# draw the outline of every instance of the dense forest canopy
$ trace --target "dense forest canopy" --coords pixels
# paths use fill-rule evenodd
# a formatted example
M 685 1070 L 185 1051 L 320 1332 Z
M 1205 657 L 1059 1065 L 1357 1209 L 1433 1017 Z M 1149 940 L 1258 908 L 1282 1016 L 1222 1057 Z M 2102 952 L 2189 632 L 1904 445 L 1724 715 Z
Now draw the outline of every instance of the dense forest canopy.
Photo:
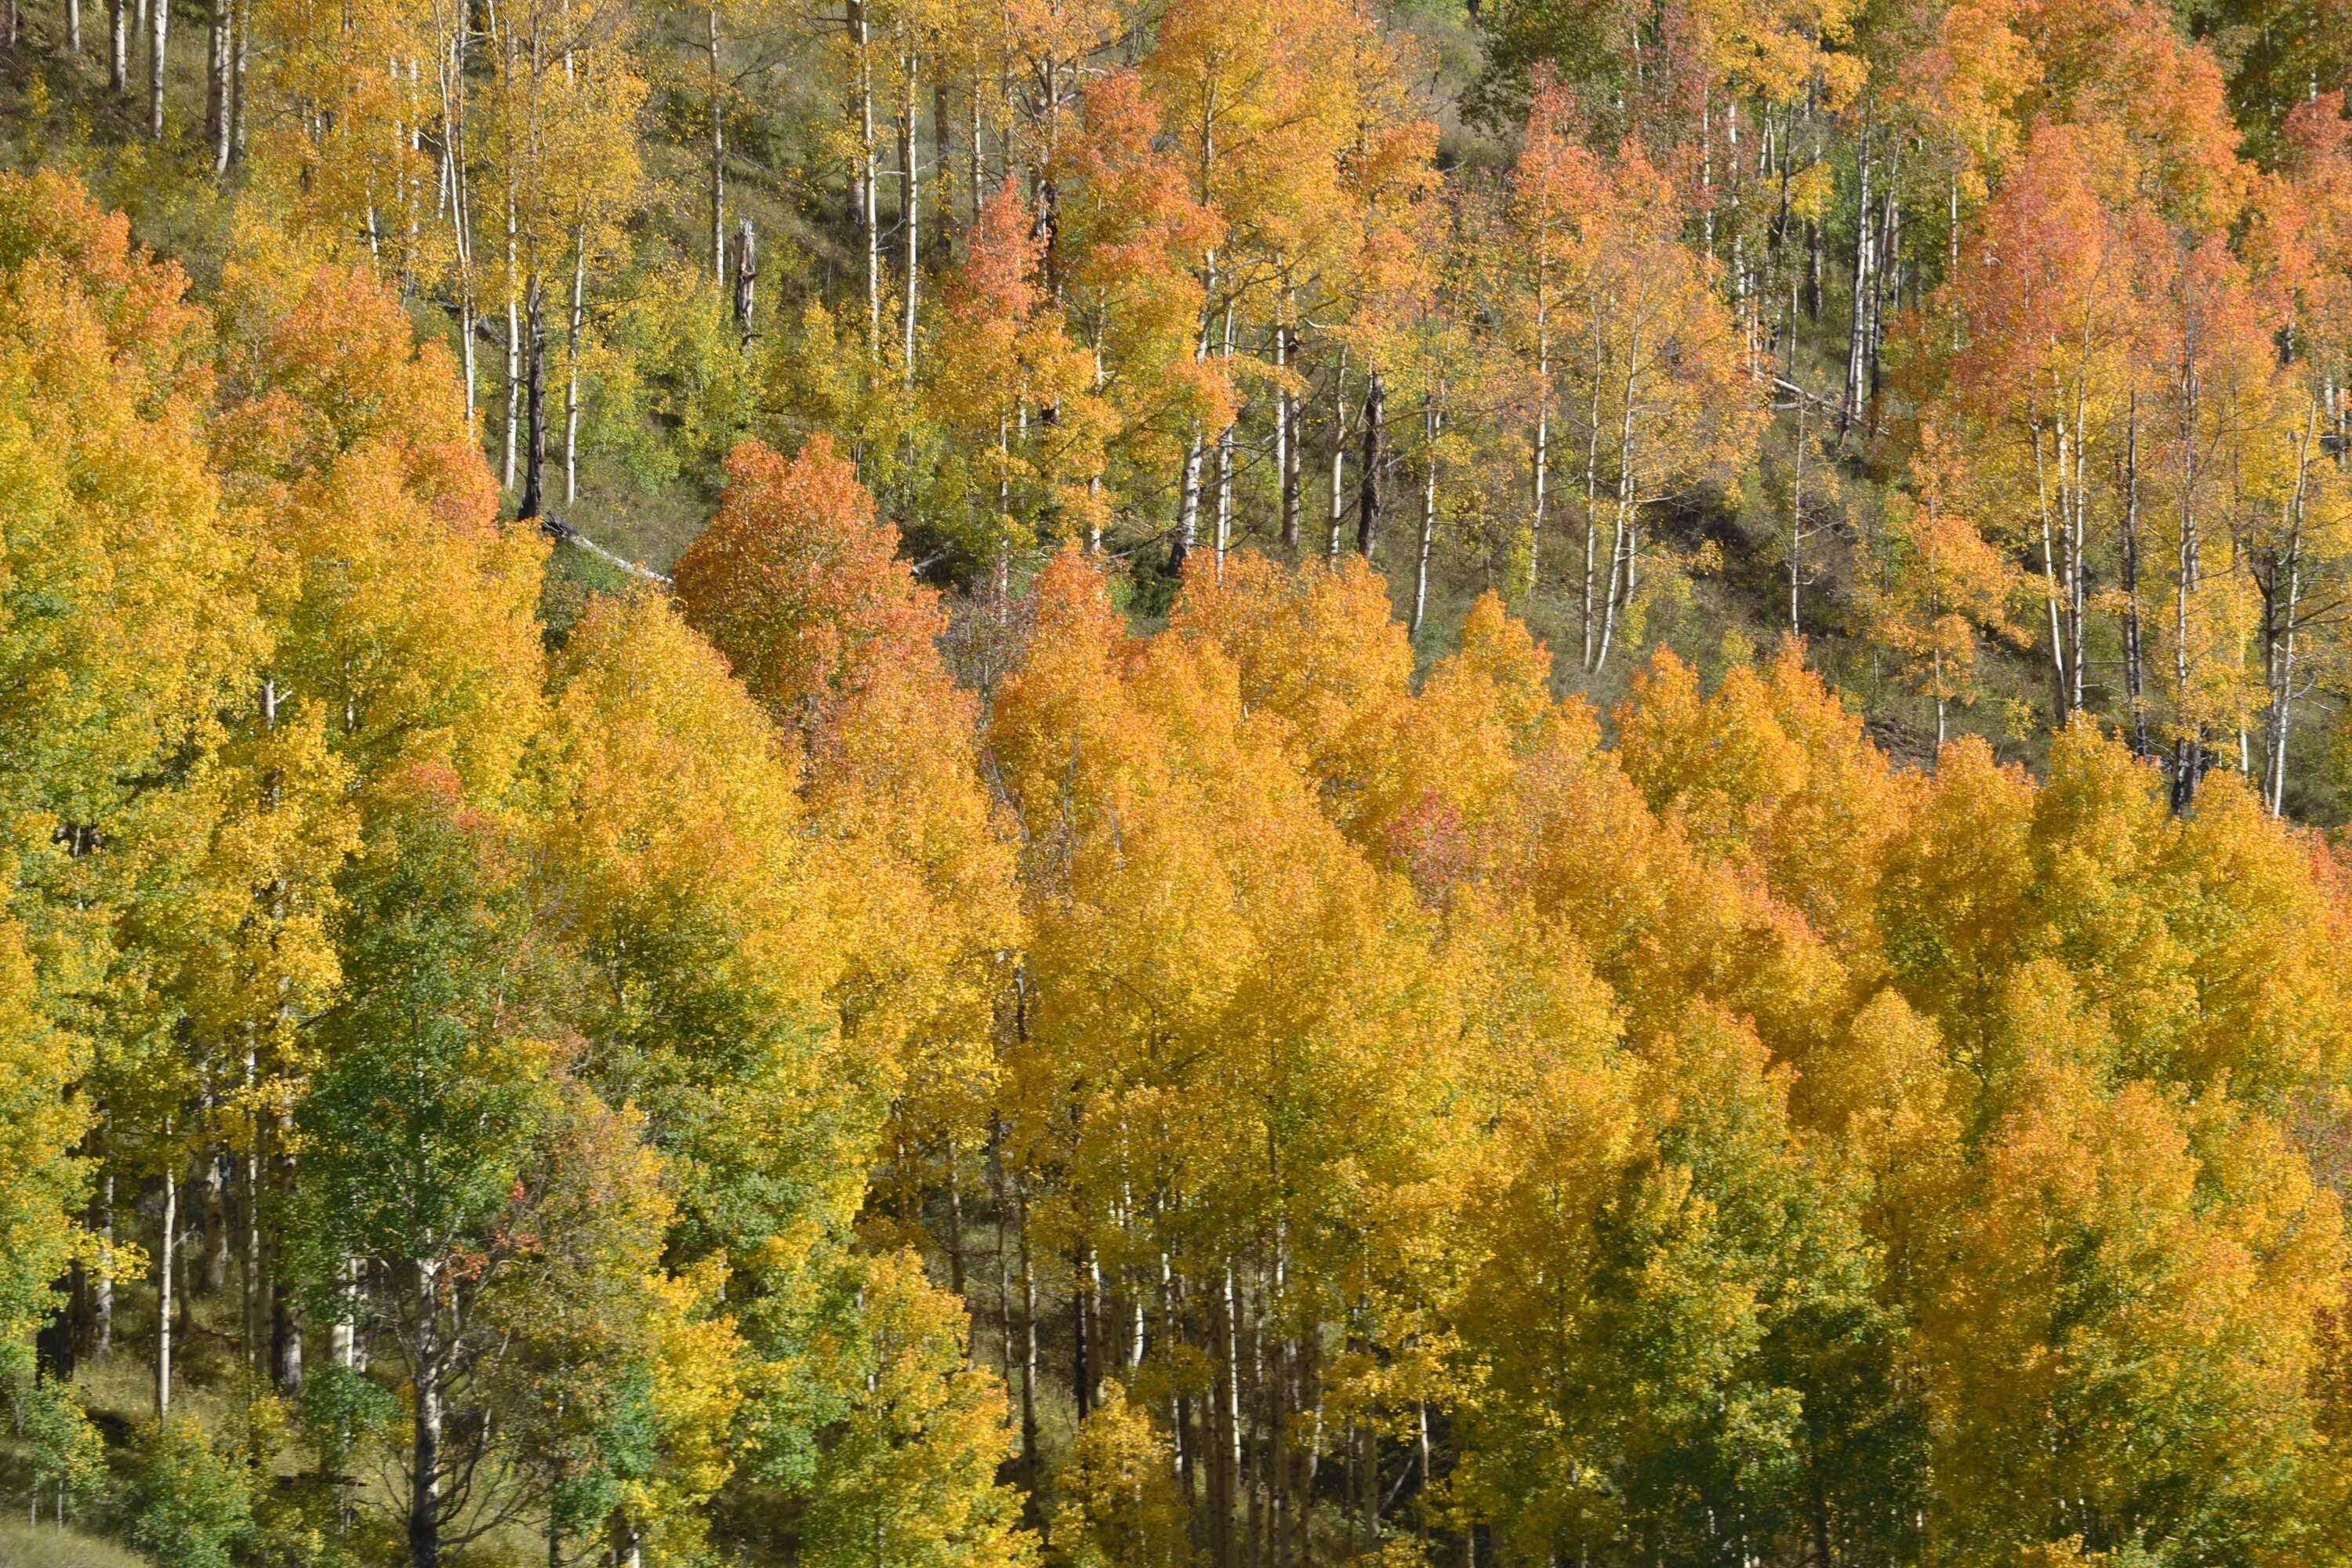
M 2352 33 L 2333 6 L 2265 0 L 0 0 L 0 1394 L 1 1559 L 249 1567 L 1753 1568 L 2263 1568 L 2352 1563 L 2352 1369 L 2342 1198 L 2352 1162 L 2352 861 L 2335 833 L 2352 775 Z

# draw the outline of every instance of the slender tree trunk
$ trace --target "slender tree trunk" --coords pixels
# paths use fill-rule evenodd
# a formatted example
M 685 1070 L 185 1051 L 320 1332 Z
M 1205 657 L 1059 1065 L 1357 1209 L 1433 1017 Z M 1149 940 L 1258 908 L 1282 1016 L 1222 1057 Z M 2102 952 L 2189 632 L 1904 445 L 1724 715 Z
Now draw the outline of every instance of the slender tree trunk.
M 950 142 L 950 81 L 944 69 L 935 72 L 932 89 L 932 105 L 934 167 L 934 200 L 937 204 L 936 221 L 932 226 L 934 254 L 938 265 L 945 267 L 951 252 L 950 240 L 953 219 L 950 172 L 952 163 Z
M 227 1286 L 231 1251 L 228 1205 L 228 1156 L 225 1146 L 209 1151 L 204 1164 L 203 1196 L 201 1221 L 204 1241 L 203 1262 L 203 1292 L 207 1295 L 219 1294 Z
M 1808 320 L 1817 324 L 1821 319 L 1823 303 L 1823 253 L 1822 230 L 1818 220 L 1808 220 L 1806 225 L 1807 259 L 1804 289 L 1804 306 Z
M 341 1307 L 330 1332 L 329 1353 L 332 1364 L 341 1371 L 351 1372 L 360 1370 L 359 1346 L 352 1300 L 358 1288 L 360 1265 L 356 1258 L 346 1258 L 342 1268 Z
M 1178 525 L 1170 560 L 1170 571 L 1180 575 L 1197 544 L 1202 468 L 1206 451 L 1205 437 L 1196 426 L 1186 450 L 1180 478 Z
M 147 14 L 150 26 L 149 97 L 148 132 L 151 139 L 160 142 L 163 139 L 165 124 L 164 92 L 166 79 L 169 0 L 150 0 Z
M 1343 348 L 1336 368 L 1334 384 L 1332 440 L 1330 457 L 1328 533 L 1326 555 L 1328 562 L 1336 563 L 1341 552 L 1345 510 L 1345 468 L 1349 425 L 1345 387 L 1348 357 Z
M 2086 478 L 2087 419 L 2084 397 L 2078 381 L 2072 442 L 2071 503 L 2067 510 L 2067 540 L 2068 711 L 2079 711 L 2084 704 L 2084 611 L 2087 584 L 2088 487 Z
M 163 1174 L 163 1195 L 159 1242 L 154 1272 L 157 1293 L 157 1346 L 155 1361 L 155 1407 L 159 1425 L 169 1418 L 172 1386 L 173 1291 L 179 1194 L 176 1165 L 168 1159 Z
M 2305 431 L 2297 447 L 2297 479 L 2288 504 L 2289 524 L 2283 562 L 2273 565 L 2269 600 L 2273 610 L 2283 608 L 2283 615 L 2267 616 L 2266 649 L 2271 701 L 2266 721 L 2264 798 L 2273 817 L 2283 815 L 2284 789 L 2294 691 L 2301 581 L 2301 543 L 2308 491 L 2311 449 L 2316 436 L 2319 409 L 2315 397 L 2310 406 Z M 2284 577 L 2283 607 L 2279 604 L 2282 569 Z
M 268 1283 L 264 1271 L 263 1234 L 260 1223 L 263 1127 L 257 1123 L 240 1165 L 241 1186 L 240 1224 L 240 1274 L 243 1349 L 247 1368 L 257 1380 L 265 1375 L 268 1343 L 265 1306 Z M 254 1064 L 249 1050 L 247 1066 L 247 1092 L 253 1091 Z
M 1022 1463 L 1025 1487 L 1034 1497 L 1041 1479 L 1036 1396 L 1039 1370 L 1039 1338 L 1037 1331 L 1037 1286 L 1032 1262 L 1026 1222 L 1026 1181 L 1019 1187 L 1018 1219 L 1020 1228 L 1019 1258 L 1022 1295 L 1021 1331 L 1023 1350 L 1021 1378 Z
M 1803 513 L 1803 492 L 1806 403 L 1801 395 L 1798 399 L 1791 499 L 1791 520 L 1789 557 L 1790 632 L 1795 636 L 1801 636 L 1801 546 L 1804 536 Z
M 575 249 L 569 316 L 567 325 L 564 454 L 564 495 L 567 510 L 577 503 L 578 435 L 580 410 L 580 370 L 584 326 L 586 230 L 584 224 L 574 233 Z M 739 318 L 741 310 L 741 290 L 739 283 L 738 301 Z
M 1362 454 L 1360 463 L 1357 544 L 1359 553 L 1367 563 L 1373 560 L 1377 548 L 1381 500 L 1381 445 L 1384 419 L 1384 387 L 1382 375 L 1376 370 L 1370 374 L 1363 411 Z
M 1433 404 L 1424 410 L 1424 470 L 1412 608 L 1408 637 L 1417 640 L 1425 623 L 1430 569 L 1436 524 L 1439 458 L 1436 447 L 1443 426 L 1443 411 Z
M 910 396 L 915 384 L 919 268 L 920 194 L 917 155 L 919 58 L 911 49 L 905 58 L 905 92 L 899 128 L 899 154 L 902 180 L 902 258 L 903 272 L 902 353 L 903 384 Z
M 1641 325 L 1637 317 L 1630 334 L 1623 383 L 1618 456 L 1618 495 L 1609 575 L 1603 605 L 1601 631 L 1591 670 L 1597 672 L 1604 662 L 1614 635 L 1620 602 L 1630 604 L 1633 583 L 1635 481 L 1634 444 L 1634 406 L 1641 353 Z
M 249 59 L 252 20 L 251 0 L 231 0 L 233 36 L 229 77 L 227 159 L 232 163 L 243 158 L 247 139 L 246 89 Z
M 1299 543 L 1300 483 L 1297 422 L 1298 400 L 1278 374 L 1275 426 L 1276 465 L 1279 495 L 1279 531 L 1285 559 L 1296 563 Z M 1295 307 L 1293 297 L 1286 285 L 1281 300 L 1273 342 L 1275 365 L 1278 373 L 1286 373 L 1297 359 L 1297 346 L 1290 323 Z
M 854 87 L 859 141 L 856 182 L 856 217 L 861 235 L 869 362 L 878 363 L 880 357 L 881 309 L 880 246 L 869 21 L 864 0 L 849 0 L 848 14 L 855 55 Z
M 2057 580 L 2042 431 L 2037 417 L 2033 433 L 2042 567 L 2053 698 L 2053 712 L 2063 723 L 2066 709 L 2067 678 L 2065 648 L 2062 633 L 2061 597 Z
M 205 130 L 216 178 L 226 172 L 230 152 L 229 82 L 232 68 L 232 0 L 211 0 L 207 42 L 206 102 Z
M 1588 672 L 1597 668 L 1598 606 L 1596 603 L 1598 540 L 1597 518 L 1598 492 L 1598 454 L 1601 390 L 1605 375 L 1601 311 L 1591 310 L 1593 342 L 1583 490 L 1583 574 L 1581 623 L 1583 667 Z
M 417 1264 L 418 1352 L 414 1372 L 414 1405 L 410 1500 L 406 1527 L 412 1568 L 440 1568 L 441 1455 L 444 1424 L 441 1348 L 438 1323 L 437 1282 L 434 1265 Z
M 1866 365 L 1873 265 L 1874 211 L 1871 175 L 1871 125 L 1866 110 L 1859 135 L 1857 160 L 1859 192 L 1844 395 L 1841 431 L 1849 430 L 1859 416 L 1866 393 Z
M 523 518 L 539 518 L 544 515 L 543 487 L 546 439 L 544 410 L 544 339 L 541 281 L 535 266 L 527 284 L 526 330 L 526 401 L 528 446 L 524 486 L 518 515 Z
M 100 1177 L 98 1188 L 98 1212 L 93 1228 L 100 1241 L 93 1296 L 93 1356 L 101 1361 L 110 1358 L 115 1287 L 114 1215 L 115 1175 L 110 1169 Z
M 1083 1288 L 1074 1288 L 1071 1299 L 1072 1321 L 1072 1389 L 1076 1417 L 1082 1424 L 1092 1408 L 1093 1370 L 1090 1358 L 1091 1347 L 1087 1298 Z M 1090 1252 L 1083 1242 L 1076 1250 L 1073 1276 L 1074 1281 L 1083 1281 L 1088 1269 Z
M 733 292 L 733 313 L 740 344 L 747 352 L 755 335 L 756 287 L 759 271 L 758 240 L 755 227 L 750 216 L 739 216 L 735 254 Z
M 1551 397 L 1548 301 L 1540 277 L 1538 287 L 1538 333 L 1537 415 L 1533 457 L 1531 523 L 1526 591 L 1530 597 L 1536 593 L 1540 580 L 1541 562 L 1540 555 L 1548 508 Z
M 1880 391 L 1882 348 L 1891 289 L 1900 283 L 1894 272 L 1898 264 L 1901 222 L 1898 196 L 1902 141 L 1895 139 L 1885 185 L 1882 195 L 1878 233 L 1873 249 L 1870 325 L 1866 348 L 1867 361 L 1866 383 L 1870 396 L 1874 399 Z
M 82 52 L 80 0 L 67 0 L 66 10 L 67 34 L 67 47 L 68 54 L 78 62 Z
M 970 226 L 976 229 L 981 220 L 985 194 L 983 105 L 979 75 L 976 68 L 969 80 L 970 134 L 967 151 L 970 191 Z
M 109 35 L 109 88 L 118 98 L 127 96 L 131 49 L 130 39 L 131 0 L 108 0 Z
M 2198 524 L 2194 498 L 2197 480 L 2196 439 L 2196 395 L 2194 372 L 2183 373 L 2181 444 L 2185 465 L 2179 500 L 2179 525 L 2175 574 L 2174 670 L 2178 724 L 2171 805 L 2175 813 L 2185 813 L 2193 799 L 2203 768 L 2203 728 L 2190 725 L 2189 606 L 2200 578 Z
M 502 489 L 512 491 L 517 484 L 524 374 L 520 292 L 522 282 L 520 268 L 517 213 L 513 192 L 509 187 L 507 204 L 507 278 L 505 364 L 505 415 L 503 431 Z
M 708 191 L 715 284 L 722 289 L 726 285 L 725 185 L 726 147 L 725 126 L 725 83 L 720 58 L 719 8 L 715 3 L 705 5 L 705 50 L 707 111 L 709 136 Z
M 2133 754 L 2143 758 L 2150 753 L 2144 689 L 2144 658 L 2139 590 L 2140 538 L 2138 507 L 2139 489 L 2137 391 L 2132 392 L 2128 402 L 2126 470 L 2126 498 L 2121 541 L 2122 608 L 2126 684 Z
M 1234 423 L 1230 421 L 1220 430 L 1217 446 L 1217 507 L 1215 542 L 1215 568 L 1218 581 L 1222 582 L 1225 558 L 1231 544 L 1234 467 Z M 1225 363 L 1227 382 L 1231 383 L 1231 366 L 1234 352 L 1234 310 L 1230 303 L 1224 311 L 1221 355 Z

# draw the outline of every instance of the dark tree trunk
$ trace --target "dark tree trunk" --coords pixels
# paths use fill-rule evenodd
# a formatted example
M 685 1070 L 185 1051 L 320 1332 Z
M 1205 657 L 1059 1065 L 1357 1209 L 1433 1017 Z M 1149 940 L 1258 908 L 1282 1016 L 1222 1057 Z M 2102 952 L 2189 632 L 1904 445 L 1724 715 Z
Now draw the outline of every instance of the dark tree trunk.
M 1362 452 L 1359 498 L 1358 548 L 1360 557 L 1370 562 L 1377 550 L 1381 493 L 1381 442 L 1384 410 L 1384 388 L 1382 376 L 1377 371 L 1370 375 L 1363 410 Z
M 543 516 L 543 479 L 546 440 L 544 411 L 544 340 L 541 282 L 535 275 L 528 284 L 525 357 L 528 442 L 525 480 L 518 516 L 528 519 Z

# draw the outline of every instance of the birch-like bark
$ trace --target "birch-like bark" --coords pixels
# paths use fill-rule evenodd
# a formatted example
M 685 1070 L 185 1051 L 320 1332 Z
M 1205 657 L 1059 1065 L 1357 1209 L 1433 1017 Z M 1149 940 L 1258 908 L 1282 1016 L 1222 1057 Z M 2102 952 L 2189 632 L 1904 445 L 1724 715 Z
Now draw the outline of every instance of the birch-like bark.
M 2139 479 L 2137 390 L 2128 399 L 2126 468 L 2126 499 L 2122 533 L 2121 567 L 2123 595 L 2123 632 L 2126 681 L 2133 755 L 2146 757 L 2149 752 L 2145 689 L 2143 637 L 2139 594 L 2140 538 L 2139 530 Z
M 1805 450 L 1805 400 L 1801 395 L 1797 400 L 1797 419 L 1791 498 L 1791 521 L 1789 550 L 1790 616 L 1791 635 L 1801 636 L 1801 545 L 1804 535 L 1802 505 Z M 1941 731 L 1939 709 L 1939 744 Z
M 2066 710 L 2067 674 L 2050 507 L 2049 486 L 2043 429 L 2037 415 L 2032 434 L 2037 485 L 2037 502 L 2054 709 L 2062 716 Z
M 1598 546 L 1597 510 L 1598 453 L 1601 389 L 1603 381 L 1602 311 L 1591 310 L 1592 354 L 1584 482 L 1583 574 L 1581 623 L 1583 668 L 1596 668 L 1597 632 L 1597 563 Z
M 2271 703 L 2265 724 L 2265 801 L 2273 818 L 2283 814 L 2284 789 L 2294 693 L 2301 581 L 2301 542 L 2307 502 L 2311 450 L 2316 436 L 2319 409 L 2315 397 L 2310 406 L 2305 431 L 2298 442 L 2296 484 L 2288 502 L 2288 530 L 2281 561 L 2273 565 L 2267 605 L 2265 649 Z
M 434 1264 L 416 1264 L 417 1347 L 413 1379 L 414 1405 L 409 1508 L 406 1527 L 412 1568 L 439 1568 L 441 1558 L 440 1536 L 442 1447 L 444 1423 L 443 1355 L 438 1316 L 438 1282 Z
M 152 0 L 147 8 L 150 51 L 148 90 L 149 96 L 148 129 L 151 139 L 160 142 L 163 138 L 165 124 L 164 89 L 166 79 L 169 0 Z
M 584 224 L 574 232 L 575 251 L 567 331 L 564 451 L 564 496 L 567 509 L 577 503 L 577 453 L 580 408 L 580 370 L 583 335 L 584 327 L 586 231 Z
M 1618 458 L 1618 495 L 1608 584 L 1602 609 L 1601 633 L 1590 670 L 1597 671 L 1605 661 L 1613 637 L 1620 601 L 1630 603 L 1633 573 L 1635 482 L 1634 443 L 1634 413 L 1641 350 L 1641 323 L 1637 315 L 1631 331 L 1623 384 Z
M 522 406 L 523 349 L 521 334 L 521 285 L 517 205 L 510 175 L 506 204 L 506 259 L 505 416 L 503 423 L 502 489 L 512 491 L 517 481 Z
M 1278 374 L 1275 429 L 1276 466 L 1279 493 L 1279 522 L 1281 542 L 1286 559 L 1297 561 L 1299 541 L 1300 482 L 1297 423 L 1299 400 Z M 1275 364 L 1278 373 L 1286 373 L 1297 356 L 1291 323 L 1296 303 L 1286 285 L 1279 305 L 1273 342 Z
M 101 1361 L 110 1357 L 115 1286 L 115 1232 L 114 1174 L 110 1169 L 100 1180 L 98 1190 L 99 1213 L 93 1228 L 99 1239 L 96 1277 L 93 1293 L 93 1355 Z
M 1219 432 L 1217 446 L 1217 490 L 1215 542 L 1215 568 L 1218 581 L 1222 582 L 1224 563 L 1231 542 L 1233 494 L 1234 422 L 1229 420 Z M 1234 313 L 1230 302 L 1224 310 L 1221 355 L 1227 367 L 1226 379 L 1230 385 L 1234 342 Z
M 705 5 L 705 52 L 707 113 L 709 129 L 708 193 L 715 285 L 722 289 L 726 287 L 725 182 L 726 146 L 725 129 L 725 86 L 720 52 L 719 9 L 715 3 Z
M 542 284 L 535 261 L 527 286 L 525 363 L 527 445 L 524 487 L 518 515 L 530 520 L 544 516 L 543 490 L 546 443 Z
M 1538 351 L 1537 388 L 1538 404 L 1533 457 L 1531 523 L 1526 591 L 1532 597 L 1540 581 L 1540 553 L 1547 515 L 1551 399 L 1548 287 L 1543 270 L 1539 266 L 1537 290 Z
M 1328 529 L 1326 560 L 1336 564 L 1342 549 L 1346 489 L 1345 471 L 1349 424 L 1346 396 L 1347 355 L 1343 348 L 1335 371 L 1332 439 L 1330 457 Z
M 2198 476 L 2196 426 L 2198 390 L 2194 370 L 2182 366 L 2180 436 L 2184 464 L 2179 502 L 2179 521 L 2175 565 L 2174 679 L 2177 708 L 2176 718 L 2181 731 L 2175 742 L 2171 803 L 2175 814 L 2185 813 L 2193 798 L 2203 767 L 2202 734 L 2191 731 L 2189 724 L 2190 669 L 2189 642 L 2189 609 L 2200 574 L 2198 523 L 2194 497 Z
M 157 1297 L 157 1346 L 154 1368 L 154 1402 L 159 1426 L 168 1420 L 172 1389 L 174 1268 L 178 1222 L 178 1182 L 176 1166 L 167 1161 L 163 1174 L 163 1194 L 159 1241 L 154 1271 Z
M 919 55 L 910 49 L 904 58 L 905 89 L 899 123 L 903 289 L 902 336 L 902 385 L 911 397 L 915 384 L 919 267 L 920 194 L 917 151 L 918 120 Z
M 1424 469 L 1413 599 L 1408 637 L 1417 639 L 1425 622 L 1429 578 L 1437 514 L 1437 494 L 1439 472 L 1437 444 L 1443 426 L 1443 409 L 1433 403 L 1424 409 Z
M 226 174 L 229 161 L 231 131 L 229 110 L 233 16 L 231 0 L 211 0 L 207 42 L 206 105 L 205 133 L 210 146 L 215 178 Z
M 853 79 L 859 142 L 856 195 L 856 220 L 861 232 L 869 363 L 879 363 L 881 323 L 880 246 L 869 19 L 864 0 L 849 0 L 848 16 L 855 55 Z
M 1859 185 L 1856 231 L 1842 432 L 1850 428 L 1859 417 L 1866 389 L 1865 376 L 1873 263 L 1873 195 L 1871 178 L 1871 122 L 1865 111 L 1859 136 L 1857 162 Z

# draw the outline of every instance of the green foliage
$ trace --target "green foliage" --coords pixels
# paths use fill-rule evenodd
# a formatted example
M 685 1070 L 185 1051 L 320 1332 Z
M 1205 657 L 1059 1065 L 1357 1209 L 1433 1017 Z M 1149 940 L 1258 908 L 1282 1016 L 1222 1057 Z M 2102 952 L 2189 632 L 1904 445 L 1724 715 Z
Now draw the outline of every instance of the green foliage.
M 199 1424 L 185 1416 L 144 1434 L 136 1473 L 136 1498 L 130 1532 L 132 1542 L 187 1568 L 233 1568 L 237 1549 L 252 1544 L 256 1535 L 250 1473 L 242 1461 L 222 1455 Z

